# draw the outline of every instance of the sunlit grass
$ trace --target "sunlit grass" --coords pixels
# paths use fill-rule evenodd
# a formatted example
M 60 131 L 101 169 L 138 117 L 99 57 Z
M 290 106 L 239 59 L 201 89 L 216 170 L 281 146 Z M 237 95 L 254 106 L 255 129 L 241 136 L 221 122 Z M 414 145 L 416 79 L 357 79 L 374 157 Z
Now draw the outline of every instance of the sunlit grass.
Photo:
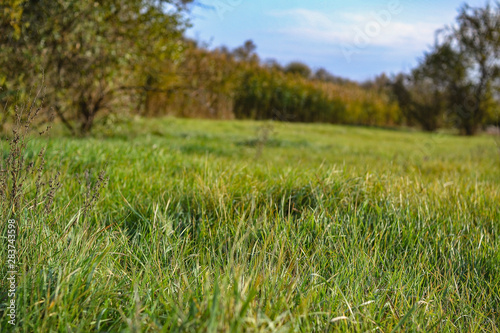
M 21 275 L 18 293 L 18 330 L 26 332 L 185 331 L 384 331 L 499 331 L 500 299 L 500 157 L 492 137 L 463 138 L 451 135 L 324 125 L 163 119 L 128 122 L 85 139 L 67 138 L 56 133 L 48 142 L 48 171 L 61 170 L 63 186 L 58 193 L 54 215 L 21 217 L 19 240 Z M 85 219 L 77 210 L 82 204 L 85 185 L 77 181 L 86 169 L 105 170 L 110 178 L 97 206 Z M 263 125 L 270 129 L 270 136 L 261 138 Z M 46 142 L 35 141 L 30 146 L 34 150 Z M 0 323 L 8 329 L 5 316 Z

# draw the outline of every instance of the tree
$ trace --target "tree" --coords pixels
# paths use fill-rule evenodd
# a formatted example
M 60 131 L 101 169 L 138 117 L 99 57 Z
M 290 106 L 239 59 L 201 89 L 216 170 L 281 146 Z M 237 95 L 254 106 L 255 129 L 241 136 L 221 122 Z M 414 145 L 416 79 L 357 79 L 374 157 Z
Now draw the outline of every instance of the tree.
M 12 0 L 5 5 L 0 26 L 0 80 L 8 91 L 26 89 L 31 82 L 40 80 L 38 76 L 43 75 L 47 86 L 46 101 L 55 111 L 63 123 L 74 133 L 86 134 L 92 129 L 97 113 L 130 103 L 130 97 L 146 88 L 155 72 L 155 64 L 165 59 L 174 59 L 181 51 L 179 40 L 186 23 L 181 16 L 190 0 L 124 0 L 90 1 L 62 0 L 58 1 L 42 0 Z M 15 13 L 16 20 L 9 19 L 5 12 Z
M 319 68 L 314 74 L 313 78 L 316 80 L 322 81 L 325 82 L 335 82 L 335 77 L 329 72 L 325 69 L 323 68 Z
M 299 75 L 305 78 L 310 78 L 312 73 L 312 70 L 305 64 L 300 62 L 294 61 L 296 62 L 292 62 L 286 66 L 285 71 L 286 73 Z
M 434 46 L 430 52 L 425 53 L 424 58 L 406 79 L 400 77 L 393 86 L 394 93 L 407 117 L 420 123 L 425 130 L 433 130 L 440 126 L 440 119 L 453 122 L 454 126 L 460 129 L 463 134 L 470 135 L 475 134 L 488 115 L 495 104 L 494 92 L 498 89 L 500 48 L 500 6 L 498 2 L 495 9 L 489 5 L 483 8 L 473 8 L 467 5 L 463 6 L 457 19 L 457 26 L 440 31 Z
M 420 62 L 419 66 L 412 71 L 409 81 L 412 92 L 411 103 L 403 108 L 406 112 L 407 116 L 417 121 L 426 131 L 433 131 L 442 125 L 444 121 L 448 121 L 458 111 L 453 107 L 456 102 L 462 104 L 463 99 L 468 95 L 469 86 L 466 80 L 467 76 L 467 69 L 468 65 L 467 60 L 448 43 L 436 44 L 433 50 L 425 54 L 424 59 Z
M 458 26 L 452 29 L 450 36 L 451 41 L 460 55 L 468 65 L 466 82 L 451 92 L 451 99 L 456 101 L 453 106 L 455 115 L 460 119 L 460 127 L 467 136 L 475 133 L 493 105 L 494 85 L 500 76 L 500 5 L 498 1 L 495 8 L 488 3 L 484 8 L 474 8 L 468 5 L 463 6 L 457 19 Z
M 258 59 L 255 50 L 258 48 L 252 40 L 247 40 L 243 45 L 237 48 L 233 51 L 233 54 L 236 59 L 240 61 L 257 61 Z
M 426 131 L 435 131 L 439 126 L 439 119 L 442 114 L 444 109 L 443 104 L 444 100 L 442 96 L 434 87 L 432 82 L 420 80 L 416 78 L 415 73 L 412 75 L 398 75 L 392 84 L 392 90 L 401 110 L 407 119 L 411 122 L 416 121 Z

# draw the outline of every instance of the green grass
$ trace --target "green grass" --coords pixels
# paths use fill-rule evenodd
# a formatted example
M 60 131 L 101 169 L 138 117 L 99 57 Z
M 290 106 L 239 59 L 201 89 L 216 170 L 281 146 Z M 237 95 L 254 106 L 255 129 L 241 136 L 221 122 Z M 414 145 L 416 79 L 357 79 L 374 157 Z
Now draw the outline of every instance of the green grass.
M 77 139 L 55 134 L 47 141 L 31 141 L 30 152 L 48 143 L 48 173 L 60 170 L 63 185 L 55 199 L 55 210 L 49 215 L 25 212 L 19 219 L 18 241 L 20 278 L 17 299 L 17 332 L 109 332 L 232 331 L 236 332 L 413 331 L 497 332 L 500 328 L 500 156 L 492 136 L 465 138 L 452 135 L 325 125 L 167 119 L 123 122 L 112 131 L 104 130 L 90 138 Z M 105 170 L 110 178 L 96 207 L 85 217 L 81 213 L 87 187 L 77 181 L 85 169 Z M 272 134 L 264 141 L 262 128 L 272 126 Z M 11 330 L 4 315 L 0 321 L 2 331 Z M 0 252 L 4 277 L 6 252 L 2 246 Z

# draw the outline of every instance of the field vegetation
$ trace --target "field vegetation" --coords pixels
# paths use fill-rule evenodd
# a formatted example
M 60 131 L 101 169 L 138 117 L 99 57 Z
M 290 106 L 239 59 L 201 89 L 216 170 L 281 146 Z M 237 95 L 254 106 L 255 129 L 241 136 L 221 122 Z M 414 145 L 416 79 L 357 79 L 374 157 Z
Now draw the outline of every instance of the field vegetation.
M 444 331 L 494 332 L 499 330 L 500 290 L 500 205 L 500 157 L 492 136 L 467 138 L 450 135 L 314 124 L 293 124 L 269 122 L 166 119 L 152 121 L 139 118 L 85 139 L 67 137 L 56 127 L 48 138 L 29 141 L 22 156 L 35 162 L 42 146 L 47 146 L 43 178 L 47 185 L 37 185 L 35 176 L 26 180 L 26 187 L 41 188 L 39 208 L 27 199 L 15 214 L 19 224 L 19 247 L 18 332 L 41 331 L 89 332 L 120 331 L 140 332 L 181 331 L 304 331 Z M 51 188 L 49 180 L 57 171 L 59 184 L 50 211 L 44 211 Z M 5 330 L 7 317 L 3 316 L 0 323 Z M 2 246 L 0 256 L 4 259 L 6 250 Z

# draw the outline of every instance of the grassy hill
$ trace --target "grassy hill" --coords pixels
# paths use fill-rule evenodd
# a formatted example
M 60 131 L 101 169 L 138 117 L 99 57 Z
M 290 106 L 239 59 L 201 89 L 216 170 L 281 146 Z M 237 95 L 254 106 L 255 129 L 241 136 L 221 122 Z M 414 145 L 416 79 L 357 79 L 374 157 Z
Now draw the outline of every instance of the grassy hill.
M 500 330 L 500 156 L 492 136 L 465 138 L 452 135 L 326 125 L 239 121 L 212 121 L 177 119 L 154 119 L 119 124 L 112 132 L 103 131 L 91 138 L 77 139 L 55 134 L 49 139 L 29 141 L 27 156 L 32 157 L 47 143 L 47 177 L 59 170 L 61 187 L 55 195 L 53 212 L 36 213 L 25 210 L 18 222 L 19 279 L 17 301 L 18 331 L 104 332 L 235 331 L 302 331 L 447 331 L 492 332 Z M 110 181 L 99 192 L 95 186 L 99 170 L 105 170 Z M 5 313 L 0 322 L 3 331 L 8 326 Z M 0 253 L 2 260 L 8 256 L 2 246 Z M 5 292 L 0 301 L 6 304 Z

